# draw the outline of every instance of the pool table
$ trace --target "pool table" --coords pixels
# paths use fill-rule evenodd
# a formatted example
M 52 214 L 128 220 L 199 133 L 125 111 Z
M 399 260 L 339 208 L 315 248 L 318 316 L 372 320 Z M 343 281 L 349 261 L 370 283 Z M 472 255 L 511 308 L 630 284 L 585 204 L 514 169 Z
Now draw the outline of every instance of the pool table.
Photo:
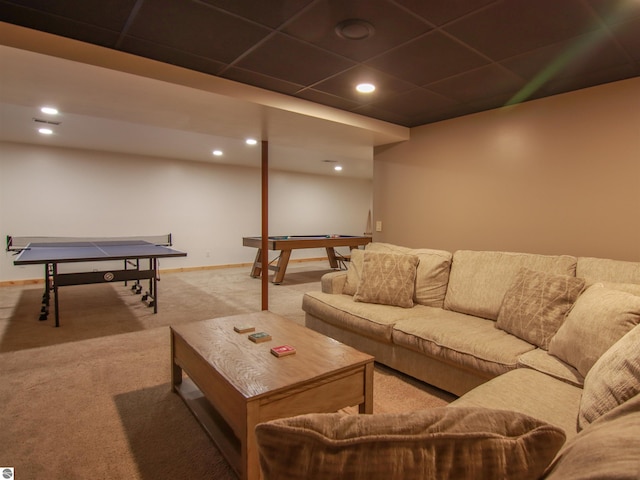
M 272 281 L 275 284 L 279 284 L 283 281 L 292 250 L 296 249 L 315 248 L 325 248 L 326 250 L 329 262 L 332 268 L 339 268 L 338 259 L 334 247 L 349 247 L 353 249 L 366 245 L 372 241 L 371 236 L 329 235 L 297 235 L 295 236 L 270 236 L 268 240 L 268 250 L 281 251 L 276 265 L 269 265 L 267 269 L 275 271 L 275 275 Z M 262 241 L 261 237 L 243 237 L 243 246 L 253 247 L 258 249 L 250 274 L 253 277 L 259 277 L 262 272 L 262 264 L 261 260 L 262 250 Z

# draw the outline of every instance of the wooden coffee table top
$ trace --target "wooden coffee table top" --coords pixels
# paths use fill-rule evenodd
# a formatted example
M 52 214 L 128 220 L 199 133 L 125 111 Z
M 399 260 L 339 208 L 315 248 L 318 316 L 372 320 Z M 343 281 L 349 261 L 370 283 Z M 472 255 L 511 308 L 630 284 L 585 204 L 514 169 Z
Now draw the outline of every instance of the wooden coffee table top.
M 171 327 L 175 335 L 180 336 L 242 395 L 249 400 L 268 394 L 272 395 L 279 390 L 286 390 L 293 386 L 320 379 L 324 376 L 334 375 L 342 369 L 347 369 L 372 362 L 373 357 L 268 311 L 263 311 L 255 313 L 210 319 Z M 272 340 L 256 344 L 248 339 L 249 333 L 236 333 L 234 326 L 255 326 L 255 332 L 265 331 L 271 335 Z M 296 354 L 278 358 L 270 353 L 270 348 L 285 344 L 296 347 Z

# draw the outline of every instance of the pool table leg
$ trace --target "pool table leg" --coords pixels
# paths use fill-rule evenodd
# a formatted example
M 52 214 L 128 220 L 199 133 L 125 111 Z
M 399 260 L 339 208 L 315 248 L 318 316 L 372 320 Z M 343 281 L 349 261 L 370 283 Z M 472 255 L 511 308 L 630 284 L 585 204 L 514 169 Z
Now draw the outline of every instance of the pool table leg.
M 262 250 L 263 249 L 259 248 L 257 250 L 257 254 L 254 261 L 251 271 L 250 276 L 254 278 L 260 277 L 262 269 L 261 260 L 261 254 Z
M 280 255 L 277 265 L 275 269 L 275 275 L 273 281 L 274 284 L 280 284 L 284 279 L 285 274 L 291 254 L 292 250 L 281 250 Z
M 326 250 L 328 258 L 330 265 L 333 269 L 338 269 L 339 265 L 336 256 L 335 251 L 333 247 L 326 247 Z

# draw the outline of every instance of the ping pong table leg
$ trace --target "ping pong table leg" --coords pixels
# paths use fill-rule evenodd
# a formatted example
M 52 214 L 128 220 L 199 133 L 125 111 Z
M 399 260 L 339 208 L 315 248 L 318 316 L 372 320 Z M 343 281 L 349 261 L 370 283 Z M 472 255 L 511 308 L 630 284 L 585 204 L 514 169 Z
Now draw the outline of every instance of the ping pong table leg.
M 53 263 L 52 277 L 53 287 L 54 306 L 55 318 L 55 327 L 59 327 L 59 316 L 58 295 L 57 272 L 57 264 Z
M 44 266 L 45 273 L 44 282 L 44 291 L 42 299 L 41 312 L 38 320 L 43 321 L 47 320 L 48 316 L 48 312 L 50 301 L 50 290 L 51 286 L 50 281 L 50 272 L 51 264 L 47 263 Z
M 153 271 L 153 277 L 149 282 L 153 284 L 149 286 L 152 290 L 152 295 L 154 311 L 154 314 L 156 314 L 158 310 L 158 292 L 157 287 L 158 273 L 157 268 L 158 270 L 158 259 L 154 258 L 150 260 L 150 266 Z

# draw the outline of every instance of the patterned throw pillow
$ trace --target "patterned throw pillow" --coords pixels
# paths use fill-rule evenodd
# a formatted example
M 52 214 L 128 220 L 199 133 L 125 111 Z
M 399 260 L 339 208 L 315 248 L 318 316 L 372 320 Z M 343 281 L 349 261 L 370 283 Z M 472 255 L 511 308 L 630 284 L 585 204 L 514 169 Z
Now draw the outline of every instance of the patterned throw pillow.
M 585 291 L 578 299 L 561 327 L 550 343 L 549 352 L 577 369 L 581 375 L 586 376 L 591 368 L 604 353 L 630 330 L 640 323 L 640 297 L 614 288 L 609 288 L 602 284 L 594 284 Z
M 353 301 L 399 306 L 405 308 L 413 307 L 413 297 L 415 285 L 416 270 L 418 263 L 418 257 L 413 255 L 403 255 L 365 251 L 363 265 L 359 283 Z
M 398 414 L 359 415 L 333 414 L 308 414 L 259 424 L 255 429 L 264 480 L 286 479 L 291 480 L 387 480 L 392 479 L 417 480 L 474 479 L 538 479 L 565 441 L 564 430 L 532 417 L 515 412 L 471 407 L 441 407 L 422 411 Z
M 562 324 L 567 313 L 582 291 L 585 283 L 584 279 L 574 277 L 566 275 L 553 274 L 521 268 L 505 295 L 497 319 L 496 326 L 528 342 L 547 350 L 551 339 Z

